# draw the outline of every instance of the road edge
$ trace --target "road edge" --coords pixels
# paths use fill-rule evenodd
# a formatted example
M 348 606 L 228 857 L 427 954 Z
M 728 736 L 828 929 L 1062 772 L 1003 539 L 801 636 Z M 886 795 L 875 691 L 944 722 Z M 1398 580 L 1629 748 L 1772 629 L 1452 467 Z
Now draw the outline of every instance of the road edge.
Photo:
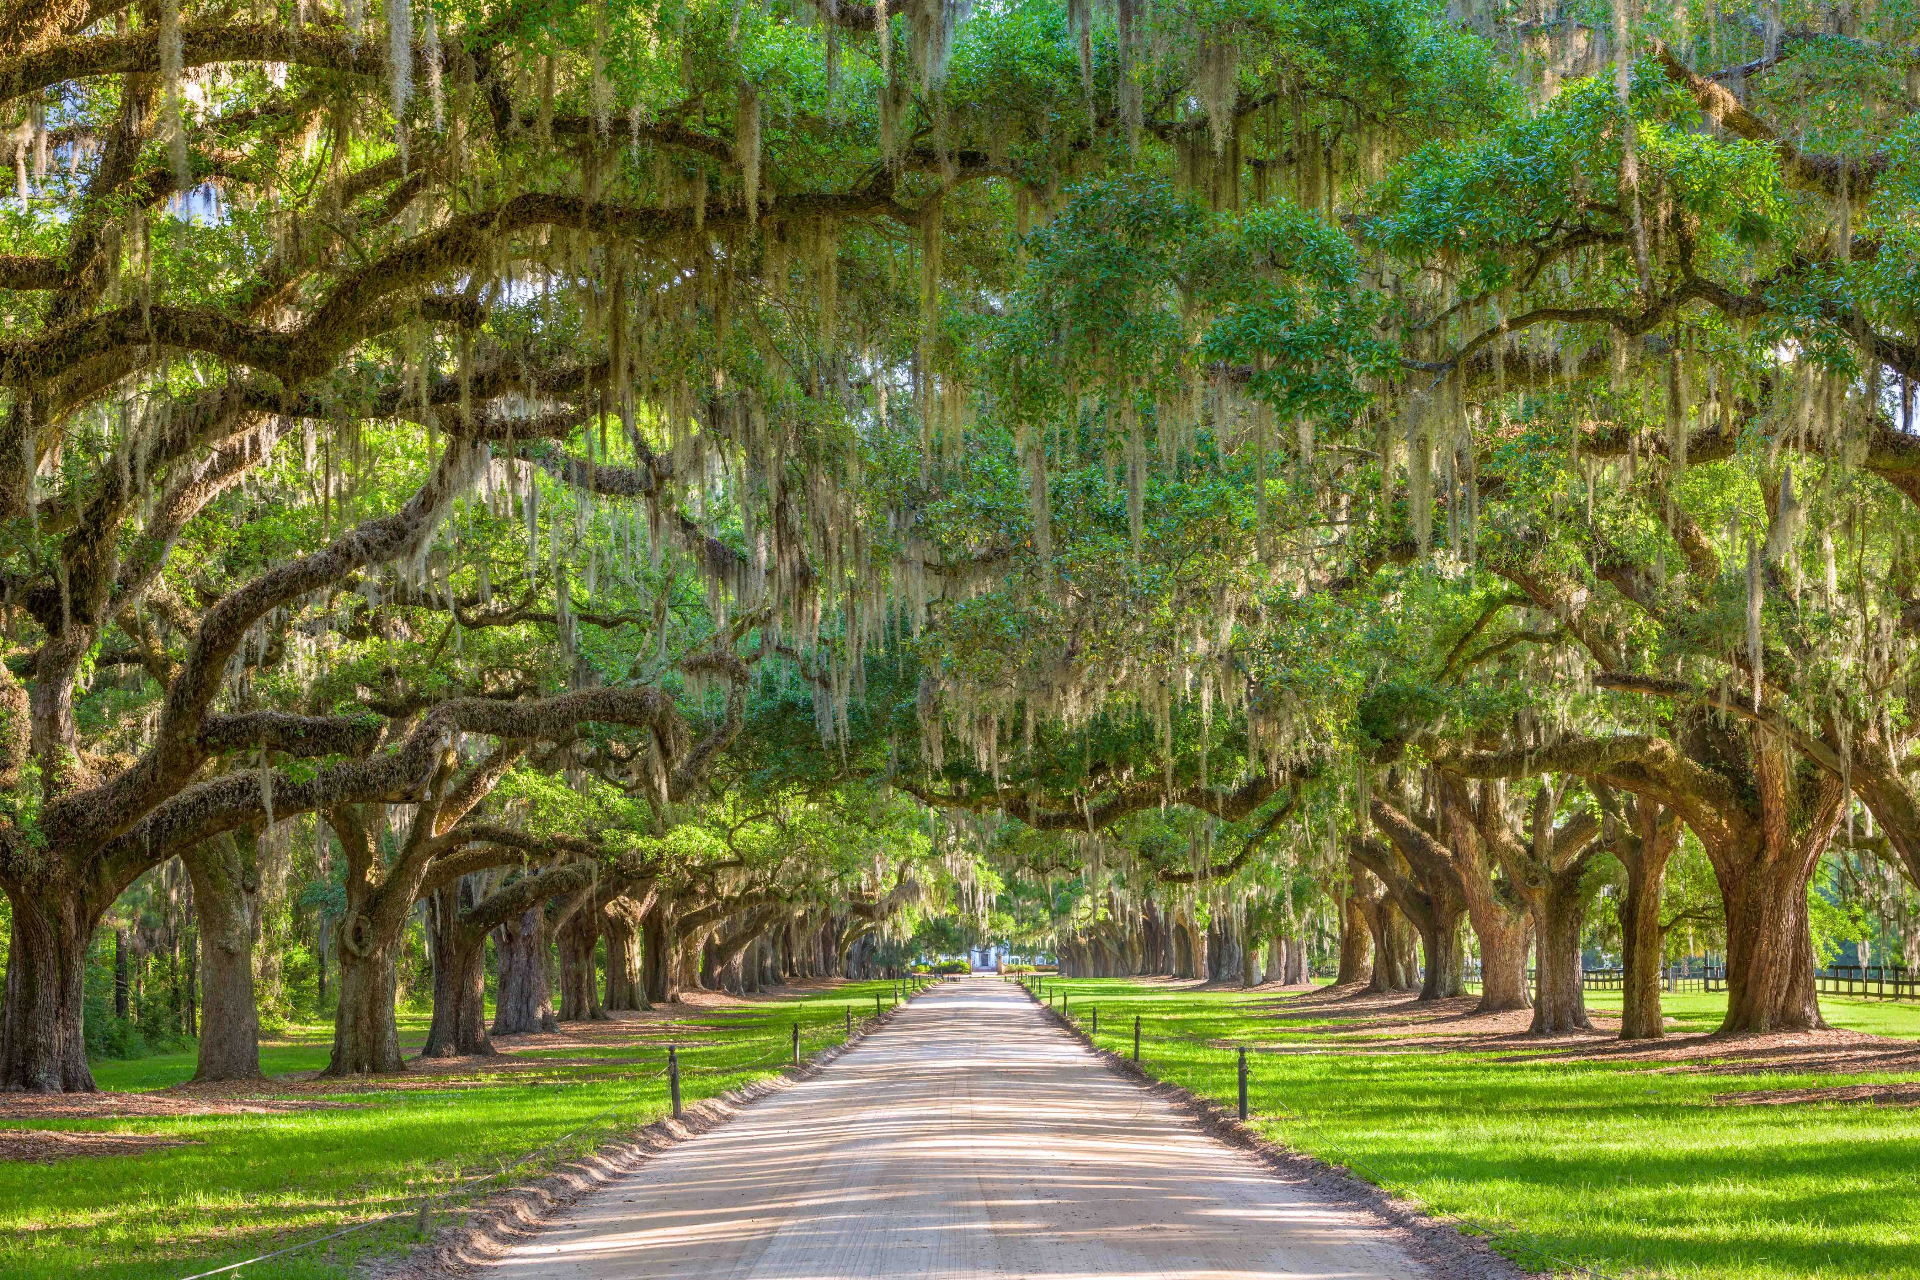
M 1109 1071 L 1165 1101 L 1208 1136 L 1250 1154 L 1283 1182 L 1305 1185 L 1331 1203 L 1374 1219 L 1391 1239 L 1439 1280 L 1543 1280 L 1585 1273 L 1528 1270 L 1495 1249 L 1485 1237 L 1467 1234 L 1458 1223 L 1433 1215 L 1417 1202 L 1398 1197 L 1346 1168 L 1273 1141 L 1217 1103 L 1182 1086 L 1153 1077 L 1124 1055 L 1099 1047 L 1085 1031 L 1059 1010 L 1044 1004 L 1025 985 L 1018 984 L 1037 1008 Z
M 435 1232 L 432 1237 L 403 1252 L 387 1252 L 357 1259 L 348 1272 L 352 1280 L 437 1280 L 466 1274 L 492 1263 L 541 1232 L 559 1211 L 635 1172 L 652 1159 L 686 1141 L 722 1127 L 755 1102 L 813 1078 L 870 1036 L 893 1023 L 900 1005 L 862 1023 L 848 1039 L 814 1053 L 796 1067 L 789 1066 L 774 1076 L 685 1107 L 681 1118 L 664 1117 L 608 1139 L 590 1153 L 559 1166 L 542 1178 L 498 1191 L 472 1208 L 462 1219 Z

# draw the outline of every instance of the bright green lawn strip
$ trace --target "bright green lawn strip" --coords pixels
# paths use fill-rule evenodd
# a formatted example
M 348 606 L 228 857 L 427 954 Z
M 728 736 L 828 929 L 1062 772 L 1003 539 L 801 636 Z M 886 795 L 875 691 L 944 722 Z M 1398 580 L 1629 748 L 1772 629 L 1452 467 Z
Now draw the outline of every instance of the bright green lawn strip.
M 1911 1110 L 1855 1104 L 1779 1107 L 1715 1106 L 1712 1096 L 1745 1090 L 1832 1086 L 1903 1077 L 1874 1074 L 1660 1074 L 1657 1064 L 1577 1063 L 1504 1053 L 1414 1052 L 1389 1054 L 1258 1053 L 1253 1057 L 1251 1101 L 1257 1124 L 1291 1147 L 1355 1167 L 1395 1193 L 1413 1196 L 1435 1211 L 1525 1233 L 1501 1247 L 1528 1262 L 1536 1249 L 1611 1271 L 1739 1280 L 1780 1277 L 1920 1277 L 1920 1116 Z M 1267 1045 L 1291 1039 L 1247 1006 L 1249 993 L 1172 992 L 1116 981 L 1061 984 L 1074 1000 L 1102 1008 L 1102 1047 L 1130 1052 L 1132 1011 L 1158 1029 Z M 1234 1053 L 1222 1046 L 1173 1040 L 1145 1045 L 1146 1069 L 1232 1106 L 1236 1090 Z M 1829 1001 L 1829 1021 L 1913 1032 L 1916 1011 L 1863 1002 Z M 1106 1012 L 1129 1007 L 1124 1026 Z
M 167 1280 L 302 1240 L 387 1212 L 416 1210 L 420 1199 L 582 1129 L 568 1143 L 512 1177 L 518 1182 L 600 1143 L 616 1130 L 650 1122 L 668 1110 L 666 1082 L 653 1067 L 557 1063 L 552 1070 L 432 1078 L 430 1088 L 358 1091 L 349 1086 L 322 1099 L 350 1105 L 284 1113 L 33 1124 L 36 1128 L 167 1134 L 197 1144 L 129 1156 L 71 1160 L 50 1165 L 0 1164 L 0 1274 L 11 1280 Z M 682 1096 L 690 1103 L 770 1074 L 785 1064 L 788 1042 L 779 1027 L 770 1034 L 742 1035 L 685 1065 Z M 360 1252 L 406 1245 L 415 1237 L 410 1221 L 372 1230 L 243 1273 L 251 1280 L 338 1280 Z M 193 1072 L 190 1054 L 95 1066 L 103 1089 L 149 1088 L 179 1082 Z M 887 984 L 857 984 L 835 990 L 831 1017 L 806 1013 L 824 994 L 780 1004 L 822 1028 L 803 1051 L 839 1041 L 846 991 L 858 995 Z M 314 1070 L 326 1062 L 327 1042 L 306 1037 L 262 1051 L 267 1071 Z

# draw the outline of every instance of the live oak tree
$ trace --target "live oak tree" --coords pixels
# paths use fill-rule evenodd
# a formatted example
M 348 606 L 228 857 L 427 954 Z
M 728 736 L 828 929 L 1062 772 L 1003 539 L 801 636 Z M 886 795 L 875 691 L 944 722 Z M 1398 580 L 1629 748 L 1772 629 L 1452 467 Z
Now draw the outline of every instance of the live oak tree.
M 398 1067 L 387 976 L 407 915 L 426 896 L 444 944 L 444 1048 L 476 1052 L 474 940 L 549 901 L 576 979 L 592 916 L 644 953 L 623 997 L 661 1000 L 800 923 L 838 960 L 948 894 L 979 913 L 997 873 L 1063 890 L 1048 924 L 1098 966 L 1118 955 L 1252 976 L 1250 930 L 1299 929 L 1300 878 L 1341 939 L 1368 910 L 1399 980 L 1407 919 L 1426 913 L 1429 995 L 1456 990 L 1463 914 L 1509 980 L 1516 899 L 1554 978 L 1541 1029 L 1577 1022 L 1577 903 L 1596 858 L 1625 866 L 1642 1035 L 1663 863 L 1685 830 L 1710 859 L 1724 903 L 1732 1032 L 1817 1024 L 1806 890 L 1834 837 L 1871 817 L 1890 857 L 1920 868 L 1908 693 L 1916 612 L 1911 18 L 1796 7 L 1436 11 L 1395 0 L 1152 6 L 596 3 L 302 4 L 233 11 L 164 0 L 140 8 L 19 3 L 0 16 L 0 98 L 14 117 L 15 198 L 0 230 L 0 605 L 0 880 L 11 914 L 0 1088 L 87 1089 L 80 992 L 92 930 L 127 885 L 178 856 L 193 871 L 215 1033 L 201 1047 L 206 1074 L 249 1074 L 248 848 L 293 815 L 322 814 L 344 864 L 336 1072 Z M 501 793 L 551 779 L 625 798 L 579 848 L 556 843 Z M 907 806 L 870 825 L 899 856 L 860 872 L 793 833 L 886 786 Z M 1347 852 L 1364 849 L 1403 905 L 1373 903 Z M 777 753 L 741 736 L 761 715 L 792 730 Z M 938 809 L 939 858 L 902 833 Z
M 80 1046 L 79 986 L 86 942 L 101 912 L 144 868 L 271 816 L 372 805 L 418 805 L 459 784 L 449 747 L 461 735 L 552 745 L 597 722 L 641 732 L 661 799 L 672 803 L 724 741 L 689 736 L 655 667 L 620 672 L 621 686 L 563 694 L 538 681 L 462 696 L 443 682 L 279 707 L 251 686 L 289 648 L 306 663 L 394 601 L 425 600 L 454 637 L 512 612 L 575 649 L 606 560 L 572 558 L 593 523 L 631 564 L 668 549 L 720 590 L 725 607 L 788 619 L 806 644 L 817 634 L 820 594 L 867 553 L 829 479 L 844 458 L 847 382 L 832 314 L 797 331 L 765 291 L 794 277 L 830 281 L 840 235 L 924 222 L 911 175 L 959 164 L 964 175 L 1004 168 L 891 136 L 826 167 L 808 160 L 810 120 L 840 117 L 872 75 L 810 100 L 814 47 L 787 49 L 784 17 L 758 14 L 744 35 L 724 10 L 688 14 L 663 52 L 653 22 L 613 26 L 597 7 L 554 16 L 538 6 L 411 12 L 398 2 L 377 16 L 313 6 L 252 19 L 166 6 L 81 13 L 29 4 L 5 16 L 5 92 L 29 122 L 11 245 L 0 514 L 8 523 L 5 595 L 24 670 L 4 676 L 8 815 L 0 877 L 14 910 L 1 1084 L 41 1089 L 90 1086 Z M 734 449 L 753 455 L 744 548 L 715 539 L 682 506 Z M 104 645 L 137 650 L 152 684 L 109 725 L 112 749 L 83 729 L 89 669 Z M 202 583 L 176 552 L 209 543 L 207 520 L 293 506 L 270 538 L 221 546 L 225 581 Z M 519 581 L 489 553 L 519 521 L 527 528 Z M 341 1045 L 347 1060 L 382 1058 L 373 1024 Z M 342 953 L 379 965 L 354 909 Z M 944 54 L 919 40 L 921 93 L 937 86 Z M 621 133 L 609 131 L 609 59 L 621 74 Z M 717 84 L 725 110 L 687 119 Z M 642 515 L 607 513 L 599 498 L 638 502 Z M 417 851 L 449 837 L 415 823 Z M 248 755 L 255 767 L 204 774 Z

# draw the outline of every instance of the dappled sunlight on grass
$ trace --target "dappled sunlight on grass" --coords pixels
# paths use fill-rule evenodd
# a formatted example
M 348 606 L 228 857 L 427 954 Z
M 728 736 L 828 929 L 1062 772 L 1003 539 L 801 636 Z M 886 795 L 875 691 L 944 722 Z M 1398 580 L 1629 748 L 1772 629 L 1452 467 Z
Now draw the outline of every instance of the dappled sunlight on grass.
M 871 1015 L 873 995 L 891 991 L 890 983 L 851 983 L 790 999 L 762 1001 L 730 1018 L 708 1010 L 673 1021 L 563 1024 L 561 1036 L 579 1032 L 576 1046 L 510 1050 L 506 1061 L 381 1081 L 311 1082 L 306 1077 L 326 1064 L 331 1028 L 297 1028 L 262 1046 L 263 1070 L 289 1080 L 269 1081 L 250 1093 L 346 1106 L 308 1106 L 266 1114 L 195 1114 L 37 1121 L 12 1118 L 0 1099 L 0 1127 L 70 1129 L 166 1135 L 187 1144 L 126 1156 L 64 1160 L 54 1165 L 0 1162 L 0 1274 L 11 1280 L 62 1280 L 81 1275 L 109 1280 L 167 1280 L 251 1256 L 382 1214 L 415 1211 L 423 1197 L 444 1192 L 564 1137 L 568 1140 L 510 1179 L 522 1182 L 597 1145 L 616 1132 L 659 1119 L 668 1112 L 665 1043 L 682 1044 L 683 1096 L 690 1103 L 774 1073 L 789 1062 L 792 1023 L 802 1023 L 804 1054 L 842 1041 L 848 1004 Z M 411 1244 L 418 1230 L 410 1217 L 244 1273 L 287 1280 L 338 1280 L 362 1252 Z M 101 1090 L 135 1092 L 178 1086 L 193 1075 L 191 1053 L 95 1064 Z M 404 1019 L 400 1036 L 411 1052 L 424 1036 L 423 1020 Z
M 1131 1053 L 1134 1016 L 1142 1017 L 1143 1066 L 1151 1073 L 1233 1106 L 1237 1089 L 1233 1044 L 1276 1049 L 1251 1055 L 1250 1103 L 1257 1125 L 1282 1143 L 1354 1169 L 1435 1211 L 1526 1234 L 1538 1250 L 1606 1269 L 1736 1280 L 1764 1277 L 1920 1277 L 1920 1110 L 1853 1103 L 1761 1107 L 1726 1105 L 1722 1097 L 1738 1091 L 1811 1088 L 1920 1076 L 1920 1072 L 1800 1070 L 1726 1058 L 1708 1041 L 1688 1064 L 1623 1057 L 1594 1061 L 1584 1051 L 1607 1041 L 1558 1047 L 1554 1053 L 1398 1047 L 1385 1053 L 1302 1029 L 1316 1025 L 1363 1033 L 1366 1018 L 1339 1019 L 1321 1006 L 1307 1023 L 1284 1017 L 1295 996 L 1236 991 L 1170 990 L 1124 979 L 1050 982 L 1082 1023 L 1098 1007 L 1101 1047 Z M 1920 1039 L 1920 1008 L 1828 999 L 1822 1009 L 1835 1027 Z M 1725 1003 L 1723 993 L 1669 996 L 1676 1031 L 1712 1030 Z M 1588 999 L 1599 1010 L 1619 994 L 1594 992 Z

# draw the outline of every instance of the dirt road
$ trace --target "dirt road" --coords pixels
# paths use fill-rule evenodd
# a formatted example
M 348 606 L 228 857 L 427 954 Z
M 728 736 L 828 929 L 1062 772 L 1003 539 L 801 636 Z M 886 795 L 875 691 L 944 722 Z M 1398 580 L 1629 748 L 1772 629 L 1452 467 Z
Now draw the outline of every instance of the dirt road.
M 489 1269 L 489 1280 L 633 1280 L 640 1277 L 698 1277 L 702 1280 L 837 1280 L 856 1277 L 1030 1278 L 1425 1277 L 1430 1274 L 1373 1221 L 1274 1177 L 1252 1158 L 1207 1136 L 1159 1098 L 1111 1073 L 1012 986 L 988 977 L 949 983 L 916 999 L 892 1022 L 815 1077 L 755 1104 L 720 1129 L 682 1143 L 564 1213 L 551 1227 Z

